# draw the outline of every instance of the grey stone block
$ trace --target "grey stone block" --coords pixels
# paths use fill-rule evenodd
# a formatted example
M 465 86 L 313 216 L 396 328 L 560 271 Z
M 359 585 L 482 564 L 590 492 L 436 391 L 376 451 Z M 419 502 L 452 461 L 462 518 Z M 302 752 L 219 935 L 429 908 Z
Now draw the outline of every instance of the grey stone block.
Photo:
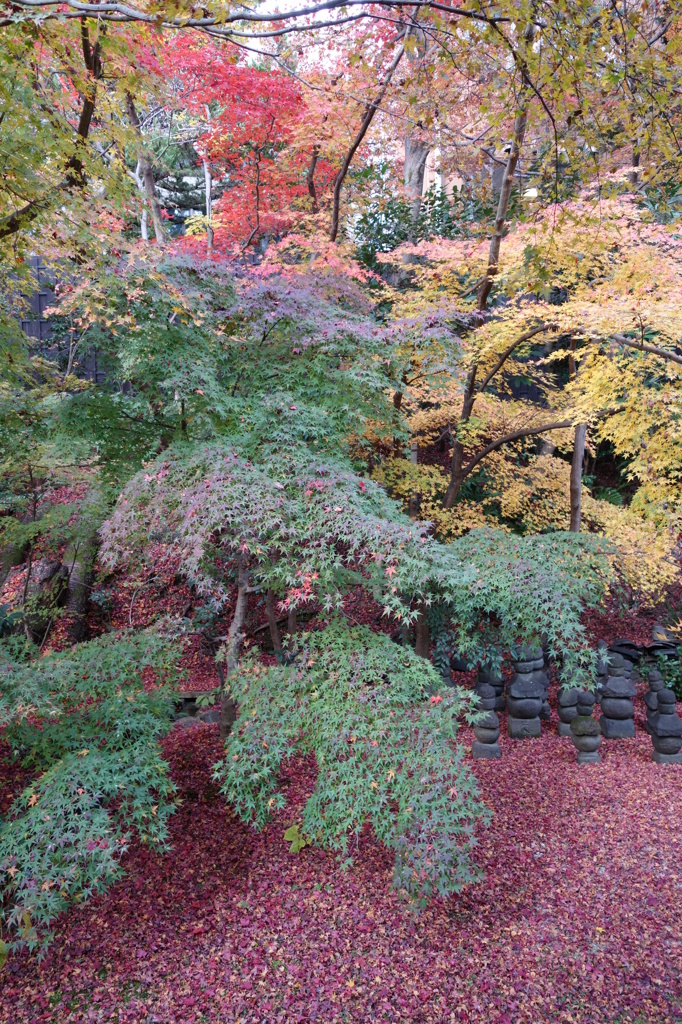
M 472 741 L 472 757 L 475 759 L 496 759 L 501 757 L 501 752 L 498 743 L 490 744 L 481 743 L 476 740 Z
M 570 724 L 562 721 L 560 721 L 557 726 L 557 732 L 560 737 L 571 737 L 572 735 Z
M 507 695 L 517 699 L 544 699 L 545 694 L 545 690 L 543 686 L 534 680 L 532 676 L 526 675 L 515 675 L 507 688 Z
M 652 759 L 655 763 L 662 764 L 678 764 L 682 765 L 682 753 L 672 754 L 665 754 L 654 750 L 652 757 Z
M 518 718 L 508 715 L 508 733 L 511 738 L 518 739 L 537 738 L 541 736 L 541 723 L 539 717 L 529 719 L 527 718 Z
M 654 750 L 662 754 L 673 755 L 677 754 L 682 748 L 682 738 L 678 736 L 660 736 L 653 732 L 651 733 Z
M 517 718 L 536 718 L 540 713 L 543 702 L 540 698 L 519 698 L 519 699 L 509 696 L 507 698 L 507 707 L 510 714 Z
M 603 697 L 601 703 L 602 712 L 607 718 L 624 720 L 633 718 L 634 713 L 633 700 L 622 698 Z
M 476 726 L 472 729 L 477 740 L 484 744 L 493 744 L 497 742 L 499 738 L 500 732 L 499 728 L 489 729 Z
M 634 738 L 635 734 L 635 729 L 634 722 L 631 718 L 616 720 L 602 715 L 600 722 L 601 730 L 604 737 L 608 739 L 617 738 Z
M 608 681 L 604 685 L 602 691 L 602 696 L 606 698 L 634 698 L 637 692 L 634 683 L 624 677 L 609 677 Z
M 592 764 L 601 762 L 601 758 L 598 752 L 578 752 L 576 760 L 578 764 Z
M 599 735 L 595 736 L 585 735 L 578 735 L 572 734 L 573 742 L 577 750 L 582 753 L 594 753 L 599 749 L 602 737 Z

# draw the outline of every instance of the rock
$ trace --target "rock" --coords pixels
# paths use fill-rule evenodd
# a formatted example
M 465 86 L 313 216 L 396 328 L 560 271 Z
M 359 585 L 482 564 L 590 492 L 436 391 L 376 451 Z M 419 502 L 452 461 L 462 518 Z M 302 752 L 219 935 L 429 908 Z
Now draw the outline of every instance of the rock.
M 502 755 L 498 744 L 499 734 L 499 719 L 494 710 L 490 710 L 475 724 L 473 729 L 475 738 L 472 744 L 472 755 L 473 759 L 486 758 L 497 758 Z
M 507 695 L 519 699 L 529 698 L 540 699 L 541 703 L 545 696 L 545 691 L 541 684 L 535 680 L 531 674 L 516 674 L 510 682 L 507 688 Z
M 601 763 L 601 758 L 598 752 L 586 752 L 578 751 L 576 758 L 577 763 L 583 764 Z
M 674 755 L 680 752 L 682 748 L 679 736 L 660 736 L 652 735 L 652 743 L 655 751 L 663 754 Z
M 172 728 L 177 729 L 186 729 L 193 726 L 197 726 L 202 724 L 198 718 L 187 716 L 182 716 L 176 720 Z
M 577 704 L 577 710 L 578 716 L 589 717 L 592 715 L 595 703 L 595 696 L 591 693 L 586 691 L 582 691 L 578 693 Z
M 518 649 L 514 663 L 515 672 L 507 687 L 506 694 L 507 708 L 509 712 L 508 727 L 509 736 L 515 739 L 535 738 L 541 736 L 541 727 L 540 716 L 547 701 L 547 678 L 543 670 L 544 662 L 541 650 L 525 646 Z
M 632 681 L 624 677 L 609 677 L 608 681 L 604 684 L 602 691 L 602 698 L 610 698 L 619 699 L 624 698 L 631 699 L 636 696 L 636 687 Z
M 609 677 L 619 677 L 625 674 L 624 660 L 623 656 L 617 653 L 609 653 L 609 664 L 608 669 Z
M 478 673 L 478 684 L 486 683 L 491 686 L 495 693 L 495 711 L 500 711 L 505 709 L 504 688 L 504 680 L 500 671 L 481 666 Z
M 541 709 L 539 715 L 541 721 L 550 721 L 551 717 L 551 710 L 549 702 L 545 699 L 542 704 Z
M 600 724 L 591 714 L 595 702 L 593 694 L 584 691 L 578 694 L 578 710 L 587 709 L 585 714 L 578 714 L 572 721 L 570 726 L 573 743 L 577 751 L 577 762 L 581 764 L 586 763 L 598 763 L 601 759 L 597 752 L 601 744 L 601 733 Z
M 652 759 L 655 763 L 662 764 L 682 764 L 682 753 L 672 754 L 667 754 L 654 750 L 652 757 Z
M 631 699 L 603 697 L 601 704 L 603 714 L 609 718 L 623 720 L 632 718 L 634 714 L 634 707 Z
M 480 743 L 493 744 L 497 743 L 500 733 L 500 728 L 490 729 L 474 726 L 473 731 L 476 738 Z
M 599 737 L 601 732 L 599 723 L 592 716 L 578 716 L 571 722 L 571 734 L 574 736 L 588 736 Z
M 209 724 L 219 724 L 221 720 L 221 710 L 213 707 L 212 709 L 202 712 L 197 717 L 203 722 Z
M 649 719 L 649 732 L 652 738 L 653 750 L 653 759 L 658 763 L 681 763 L 674 759 L 681 757 L 682 745 L 682 720 L 676 715 L 676 697 L 674 692 L 666 688 L 661 688 L 657 694 L 658 709 Z
M 633 719 L 612 719 L 603 714 L 600 720 L 601 731 L 603 736 L 608 739 L 623 738 L 634 738 L 635 734 L 635 728 Z
M 518 718 L 509 715 L 508 720 L 508 733 L 511 738 L 518 739 L 537 738 L 541 736 L 541 723 L 539 717 L 532 718 L 528 719 Z
M 499 728 L 499 718 L 495 711 L 493 710 L 484 715 L 478 720 L 476 724 L 478 728 L 492 729 Z
M 517 699 L 511 696 L 507 696 L 507 707 L 510 714 L 518 718 L 534 718 L 540 715 L 543 703 L 541 699 L 535 699 L 525 698 Z
M 474 759 L 495 759 L 501 757 L 501 751 L 497 743 L 493 744 L 482 743 L 476 740 L 472 741 L 472 755 Z
M 571 735 L 570 722 L 578 715 L 577 704 L 579 693 L 578 689 L 574 687 L 561 687 L 558 694 L 558 708 L 559 722 L 557 728 L 558 735 L 564 737 Z
M 601 743 L 601 736 L 583 735 L 585 736 L 575 735 L 573 737 L 574 745 L 579 752 L 588 753 L 594 753 L 598 750 Z
M 489 684 L 483 683 L 479 683 L 476 687 L 475 691 L 479 698 L 479 708 L 483 711 L 494 711 L 496 699 L 495 691 Z
M 682 720 L 675 714 L 664 714 L 660 711 L 652 718 L 651 728 L 653 736 L 666 737 L 673 737 L 682 736 Z

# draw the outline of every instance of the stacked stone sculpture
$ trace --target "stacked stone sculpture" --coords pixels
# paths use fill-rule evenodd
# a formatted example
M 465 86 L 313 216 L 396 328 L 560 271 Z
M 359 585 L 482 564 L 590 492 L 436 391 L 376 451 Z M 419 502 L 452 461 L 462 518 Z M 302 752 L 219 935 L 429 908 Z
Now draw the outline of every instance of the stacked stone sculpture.
M 571 723 L 578 713 L 577 708 L 579 691 L 575 688 L 563 687 L 559 689 L 558 698 L 558 714 L 560 720 L 558 724 L 558 735 L 562 737 L 571 736 Z
M 665 688 L 662 676 L 658 669 L 653 668 L 649 670 L 648 685 L 648 690 L 644 697 L 646 708 L 646 718 L 645 729 L 651 735 L 651 724 L 653 717 L 658 713 L 658 693 Z
M 633 699 L 636 693 L 636 689 L 633 683 L 625 674 L 624 660 L 621 654 L 610 654 L 609 676 L 602 689 L 601 700 L 602 715 L 600 721 L 601 730 L 604 737 L 608 739 L 617 738 L 631 738 L 635 736 Z
M 551 713 L 548 697 L 549 685 L 549 679 L 545 669 L 545 657 L 542 648 L 530 649 L 533 657 L 533 677 L 543 688 L 543 702 L 539 716 L 541 720 L 549 721 Z
M 600 724 L 592 715 L 595 704 L 595 695 L 586 691 L 582 691 L 577 694 L 576 715 L 572 720 L 570 726 L 572 738 L 577 751 L 577 760 L 578 764 L 599 763 L 601 758 L 598 752 L 601 742 L 601 735 Z
M 546 697 L 546 690 L 536 666 L 539 659 L 536 656 L 537 652 L 528 647 L 521 647 L 517 653 L 517 658 L 514 662 L 515 672 L 507 687 L 506 696 L 508 715 L 508 728 L 509 736 L 514 739 L 534 738 L 541 736 L 541 725 L 540 716 Z
M 505 710 L 506 705 L 504 695 L 504 680 L 500 672 L 481 666 L 478 671 L 478 676 L 476 692 L 479 692 L 480 687 L 484 685 L 488 685 L 492 687 L 495 693 L 495 704 L 494 709 L 496 712 Z
M 657 692 L 658 712 L 652 716 L 650 723 L 650 732 L 653 744 L 653 761 L 660 764 L 682 764 L 682 721 L 676 714 L 675 693 L 668 689 L 662 689 Z
M 602 639 L 597 642 L 597 674 L 595 695 L 597 701 L 600 701 L 604 685 L 606 685 L 609 674 L 608 649 L 606 641 Z
M 475 738 L 472 744 L 472 758 L 477 759 L 489 759 L 502 757 L 498 742 L 500 730 L 499 725 L 499 719 L 495 711 L 496 694 L 492 686 L 486 683 L 479 683 L 475 689 L 480 698 L 479 705 L 481 711 L 485 712 L 485 716 L 473 728 Z

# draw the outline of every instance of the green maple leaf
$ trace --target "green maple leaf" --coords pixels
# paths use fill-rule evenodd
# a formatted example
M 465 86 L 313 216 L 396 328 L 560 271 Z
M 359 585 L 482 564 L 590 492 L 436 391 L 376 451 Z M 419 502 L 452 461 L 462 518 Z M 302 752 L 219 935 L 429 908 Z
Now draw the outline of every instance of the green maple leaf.
M 291 842 L 290 852 L 298 853 L 308 844 L 299 831 L 299 826 L 295 823 L 285 831 L 283 837 L 286 841 Z

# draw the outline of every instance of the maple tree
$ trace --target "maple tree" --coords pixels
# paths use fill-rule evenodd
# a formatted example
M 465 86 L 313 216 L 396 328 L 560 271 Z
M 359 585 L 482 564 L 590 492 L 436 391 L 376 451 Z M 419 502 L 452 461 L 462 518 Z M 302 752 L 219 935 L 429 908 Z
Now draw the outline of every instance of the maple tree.
M 10 287 L 1 298 L 2 571 L 11 606 L 1 620 L 3 734 L 31 776 L 0 829 L 5 931 L 16 947 L 46 943 L 56 915 L 119 879 L 130 839 L 163 849 L 179 806 L 159 740 L 170 729 L 175 666 L 197 634 L 213 644 L 221 745 L 211 753 L 215 781 L 243 823 L 262 829 L 285 808 L 281 772 L 285 763 L 313 755 L 318 774 L 286 833 L 299 852 L 317 844 L 348 860 L 369 826 L 394 859 L 394 886 L 414 903 L 457 892 L 478 877 L 473 842 L 476 825 L 490 816 L 464 755 L 462 728 L 478 719 L 470 692 L 448 689 L 451 654 L 496 671 L 520 641 L 545 645 L 560 682 L 593 686 L 595 657 L 585 619 L 611 591 L 650 606 L 678 580 L 680 517 L 680 253 L 674 202 L 656 204 L 677 174 L 676 16 L 653 5 L 598 9 L 563 0 L 556 5 L 327 4 L 271 15 L 258 8 L 19 2 L 1 10 L 0 245 Z M 169 561 L 192 600 L 145 631 L 133 630 L 134 588 L 124 630 L 93 618 L 89 593 L 99 550 L 98 601 L 143 566 Z M 17 329 L 31 275 L 25 258 L 38 248 L 59 274 L 50 324 L 66 351 L 29 340 Z M 614 494 L 584 482 L 584 457 L 606 446 L 623 464 Z M 440 173 L 467 177 L 457 197 L 440 184 L 421 196 L 426 155 L 438 146 Z M 174 238 L 167 208 L 182 183 L 192 210 Z M 247 642 L 247 622 L 262 610 L 272 652 Z M 86 361 L 95 351 L 104 370 L 90 374 Z

